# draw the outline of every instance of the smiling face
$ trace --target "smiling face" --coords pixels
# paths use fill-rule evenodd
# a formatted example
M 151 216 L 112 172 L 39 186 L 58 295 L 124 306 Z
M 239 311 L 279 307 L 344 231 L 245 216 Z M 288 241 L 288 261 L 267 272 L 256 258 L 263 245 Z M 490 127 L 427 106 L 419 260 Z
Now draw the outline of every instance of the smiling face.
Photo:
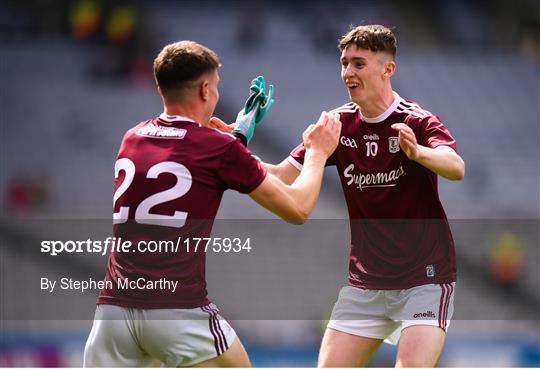
M 357 47 L 355 44 L 351 44 L 342 49 L 341 60 L 341 77 L 347 88 L 351 100 L 361 106 L 365 106 L 379 97 L 390 85 L 390 79 L 394 72 L 396 66 L 391 55 L 385 52 L 376 52 Z

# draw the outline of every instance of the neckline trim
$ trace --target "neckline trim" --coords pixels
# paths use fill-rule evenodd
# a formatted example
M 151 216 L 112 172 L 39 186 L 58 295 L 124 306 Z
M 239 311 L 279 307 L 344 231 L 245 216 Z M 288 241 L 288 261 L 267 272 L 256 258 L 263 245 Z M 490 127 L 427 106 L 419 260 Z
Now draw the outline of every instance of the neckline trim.
M 368 117 L 362 116 L 362 119 L 367 123 L 379 123 L 385 120 L 386 119 L 395 111 L 402 99 L 395 91 L 392 91 L 394 98 L 394 100 L 390 106 L 382 113 L 379 116 L 375 117 Z
M 184 116 L 178 115 L 169 115 L 164 112 L 159 115 L 159 119 L 160 119 L 164 121 L 169 122 L 186 121 L 196 123 L 193 119 Z

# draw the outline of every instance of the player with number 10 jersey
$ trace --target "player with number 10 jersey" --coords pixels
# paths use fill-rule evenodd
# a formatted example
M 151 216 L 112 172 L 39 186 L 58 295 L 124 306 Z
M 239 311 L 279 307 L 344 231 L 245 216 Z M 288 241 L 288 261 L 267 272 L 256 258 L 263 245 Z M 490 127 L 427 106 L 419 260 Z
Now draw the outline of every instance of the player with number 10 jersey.
M 398 123 L 404 123 L 411 127 L 421 145 L 433 148 L 440 146 L 456 147 L 455 140 L 439 119 L 413 102 L 402 98 L 394 91 L 394 101 L 383 114 L 374 118 L 363 117 L 355 103 L 349 103 L 334 110 L 340 114 L 343 125 L 339 146 L 327 162 L 338 170 L 350 217 L 351 239 L 351 250 L 349 264 L 349 285 L 361 288 L 384 290 L 398 290 L 431 283 L 441 284 L 454 282 L 456 277 L 456 264 L 453 238 L 437 191 L 437 175 L 425 167 L 407 158 L 400 148 L 398 135 L 391 125 Z M 301 145 L 292 151 L 289 162 L 300 169 L 304 150 Z

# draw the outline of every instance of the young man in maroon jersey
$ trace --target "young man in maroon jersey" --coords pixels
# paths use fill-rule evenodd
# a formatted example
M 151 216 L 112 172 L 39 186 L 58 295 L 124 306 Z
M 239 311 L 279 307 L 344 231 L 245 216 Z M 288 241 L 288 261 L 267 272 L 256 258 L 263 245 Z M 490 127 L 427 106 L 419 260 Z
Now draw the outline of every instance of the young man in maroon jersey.
M 461 180 L 464 176 L 464 163 L 455 150 L 456 144 L 450 133 L 438 118 L 415 103 L 402 98 L 392 90 L 390 81 L 396 69 L 396 39 L 391 30 L 378 24 L 355 27 L 343 36 L 339 44 L 342 65 L 341 76 L 352 101 L 334 110 L 339 113 L 342 124 L 340 143 L 327 162 L 337 167 L 349 211 L 351 230 L 351 247 L 349 269 L 349 285 L 341 290 L 321 345 L 319 367 L 335 367 L 364 366 L 385 338 L 395 342 L 400 333 L 396 366 L 435 366 L 443 347 L 446 330 L 452 315 L 456 272 L 454 245 L 444 210 L 438 196 L 437 175 L 452 180 Z M 292 151 L 291 156 L 277 166 L 264 164 L 268 171 L 278 176 L 286 183 L 292 183 L 306 164 L 306 147 L 302 144 Z
M 110 253 L 103 289 L 99 293 L 94 323 L 85 347 L 84 366 L 146 366 L 158 363 L 173 367 L 184 366 L 250 366 L 247 354 L 232 328 L 219 314 L 216 306 L 207 299 L 205 276 L 205 252 L 202 246 L 196 251 L 182 242 L 179 247 L 159 252 L 148 252 L 135 246 L 140 242 L 185 240 L 208 237 L 224 191 L 230 188 L 247 194 L 261 205 L 289 222 L 303 223 L 314 208 L 320 189 L 325 162 L 337 146 L 341 125 L 338 115 L 323 113 L 317 124 L 311 126 L 303 133 L 306 150 L 304 168 L 293 184 L 287 185 L 265 170 L 235 136 L 207 127 L 219 98 L 219 59 L 213 51 L 192 41 L 183 41 L 166 46 L 154 60 L 154 73 L 165 110 L 159 117 L 140 123 L 124 135 L 115 166 L 114 219 L 114 236 L 133 243 L 131 248 Z M 258 110 L 263 104 L 254 104 Z

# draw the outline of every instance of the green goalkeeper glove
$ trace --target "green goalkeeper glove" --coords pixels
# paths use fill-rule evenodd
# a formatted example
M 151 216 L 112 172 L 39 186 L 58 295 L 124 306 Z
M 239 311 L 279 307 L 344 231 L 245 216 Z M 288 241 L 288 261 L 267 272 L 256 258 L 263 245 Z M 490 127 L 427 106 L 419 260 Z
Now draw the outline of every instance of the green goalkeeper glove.
M 274 85 L 269 85 L 268 94 L 265 92 L 266 86 L 265 81 L 263 76 L 259 76 L 251 81 L 250 94 L 242 110 L 238 113 L 232 134 L 241 139 L 246 147 L 253 136 L 256 124 L 259 124 L 270 109 L 274 101 L 273 97 L 274 89 Z

